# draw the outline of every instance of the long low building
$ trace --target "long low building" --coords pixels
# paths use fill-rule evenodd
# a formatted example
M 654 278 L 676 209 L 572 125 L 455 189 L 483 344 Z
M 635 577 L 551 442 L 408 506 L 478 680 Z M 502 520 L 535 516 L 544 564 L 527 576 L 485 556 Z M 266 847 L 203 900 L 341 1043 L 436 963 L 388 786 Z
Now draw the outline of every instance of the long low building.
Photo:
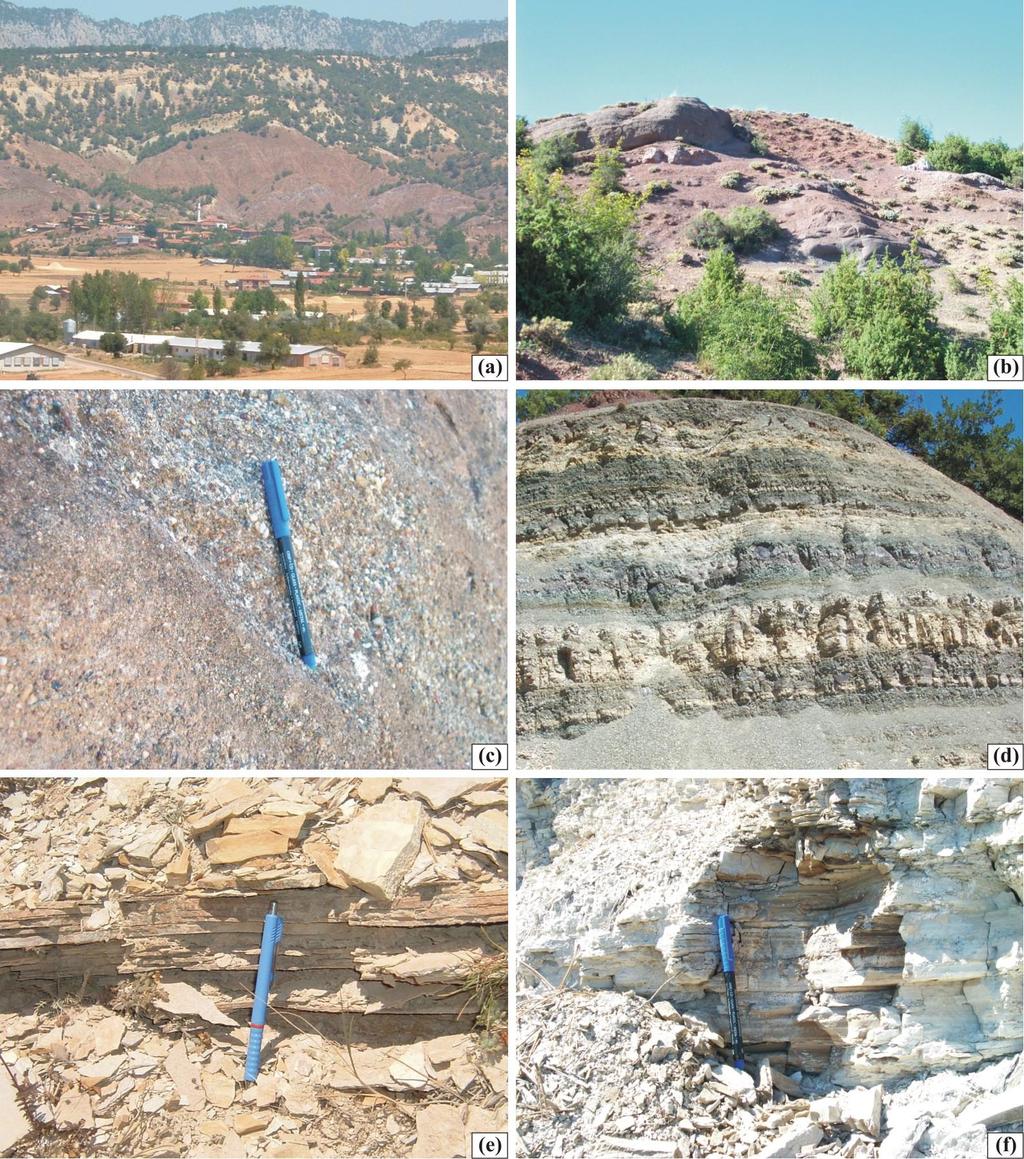
M 158 357 L 168 352 L 173 357 L 185 359 L 203 358 L 224 359 L 225 341 L 217 339 L 188 337 L 183 335 L 123 332 L 126 343 L 125 352 Z M 294 367 L 345 367 L 345 354 L 331 346 L 321 345 L 289 344 L 289 354 L 282 364 Z M 103 330 L 81 330 L 72 337 L 71 342 L 89 349 L 99 349 Z M 260 343 L 252 341 L 237 342 L 238 357 L 244 361 L 254 363 L 260 360 Z
M 0 342 L 0 373 L 29 371 L 35 369 L 62 369 L 65 365 L 65 357 L 63 353 L 31 342 Z

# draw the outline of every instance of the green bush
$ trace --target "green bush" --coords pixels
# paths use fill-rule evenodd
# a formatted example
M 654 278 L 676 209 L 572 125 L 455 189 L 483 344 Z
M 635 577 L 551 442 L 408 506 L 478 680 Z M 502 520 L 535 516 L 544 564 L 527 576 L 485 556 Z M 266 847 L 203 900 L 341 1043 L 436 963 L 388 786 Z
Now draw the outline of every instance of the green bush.
M 967 340 L 950 340 L 943 349 L 943 377 L 951 381 L 985 380 L 987 369 L 986 350 L 984 344 Z
M 533 317 L 557 317 L 587 326 L 622 317 L 628 304 L 640 296 L 643 284 L 636 224 L 637 199 L 624 194 L 598 195 L 591 190 L 577 196 L 559 174 L 548 174 L 528 160 L 520 165 L 517 180 L 517 267 L 518 309 Z
M 625 166 L 620 148 L 609 148 L 599 147 L 596 152 L 590 179 L 591 188 L 599 195 L 605 195 L 616 192 L 622 192 L 622 179 L 625 173 Z
M 941 140 L 932 143 L 927 152 L 928 159 L 936 169 L 960 173 L 985 173 L 1010 183 L 1020 183 L 1022 153 L 1020 149 L 1013 150 L 1002 141 L 972 142 L 962 135 L 951 134 Z
M 740 188 L 745 180 L 744 175 L 739 171 L 730 171 L 722 176 L 719 181 L 719 185 L 723 188 L 731 190 L 736 190 Z
M 730 235 L 733 249 L 738 253 L 753 252 L 761 249 L 778 238 L 782 231 L 775 218 L 763 208 L 747 206 L 737 206 L 726 221 Z
M 572 170 L 575 162 L 575 143 L 572 138 L 565 136 L 558 136 L 543 140 L 533 146 L 530 151 L 532 161 L 539 171 L 548 174 L 560 171 L 564 173 Z
M 911 118 L 904 118 L 901 123 L 899 140 L 901 147 L 911 151 L 920 152 L 928 149 L 932 142 L 932 132 L 920 122 Z
M 816 375 L 819 366 L 812 345 L 795 327 L 795 305 L 787 298 L 773 297 L 759 287 L 746 284 L 733 253 L 721 247 L 709 257 L 700 283 L 694 291 L 680 296 L 666 318 L 666 327 L 684 349 L 694 353 L 716 378 L 741 380 L 806 379 Z
M 896 150 L 895 159 L 896 163 L 901 166 L 907 166 L 912 164 L 916 158 L 914 151 L 905 145 L 901 144 Z
M 665 180 L 658 180 L 647 183 L 643 191 L 642 196 L 645 201 L 659 198 L 671 192 L 675 189 L 675 185 L 671 181 Z
M 520 341 L 525 345 L 535 345 L 547 349 L 555 349 L 564 345 L 572 328 L 572 322 L 552 317 L 546 317 L 526 323 L 520 328 L 519 335 Z
M 615 357 L 592 372 L 589 377 L 592 380 L 650 380 L 660 378 L 656 367 L 632 354 L 623 354 Z
M 762 208 L 749 206 L 737 206 L 725 220 L 712 210 L 704 210 L 691 222 L 688 232 L 690 238 L 698 248 L 714 250 L 724 246 L 738 253 L 756 252 L 778 238 L 782 231 L 775 218 Z
M 515 128 L 516 154 L 517 158 L 527 151 L 530 146 L 530 137 L 528 121 L 524 116 L 517 116 Z
M 720 215 L 711 210 L 704 210 L 692 220 L 687 230 L 690 240 L 700 249 L 717 249 L 722 246 L 730 244 L 730 236 L 725 222 Z
M 801 190 L 792 186 L 761 186 L 754 190 L 754 198 L 763 205 L 800 196 Z
M 1024 355 L 1024 282 L 1015 278 L 1008 286 L 1002 299 L 995 295 L 995 307 L 990 318 L 987 354 L 997 354 Z
M 813 324 L 816 335 L 841 353 L 844 371 L 853 377 L 884 380 L 926 379 L 942 377 L 943 342 L 935 314 L 937 300 L 929 276 L 913 245 L 901 265 L 888 254 L 881 263 L 874 260 L 862 271 L 851 256 L 845 255 L 834 269 L 828 271 L 812 297 Z

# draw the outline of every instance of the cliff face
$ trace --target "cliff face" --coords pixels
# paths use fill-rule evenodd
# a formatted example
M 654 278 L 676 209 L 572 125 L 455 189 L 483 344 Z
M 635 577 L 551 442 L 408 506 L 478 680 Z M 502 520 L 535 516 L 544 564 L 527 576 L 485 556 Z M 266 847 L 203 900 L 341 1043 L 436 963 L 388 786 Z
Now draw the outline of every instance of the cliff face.
M 929 779 L 520 781 L 517 817 L 524 863 L 518 902 L 521 958 L 556 987 L 566 976 L 580 1003 L 589 990 L 631 991 L 671 1003 L 684 1021 L 696 1019 L 727 1043 L 730 1037 L 714 921 L 725 911 L 734 918 L 740 1025 L 752 1071 L 765 1060 L 780 1072 L 794 1072 L 793 1095 L 881 1083 L 890 1092 L 909 1080 L 975 1070 L 1021 1050 L 1021 782 L 1008 780 L 934 777 Z
M 764 720 L 772 764 L 788 767 L 854 764 L 898 768 L 920 760 L 981 763 L 986 741 L 1019 735 L 1021 667 L 1021 525 L 929 467 L 842 420 L 794 408 L 744 402 L 672 399 L 522 424 L 518 449 L 518 675 L 520 732 L 571 738 L 633 713 L 661 736 L 640 742 L 649 764 L 718 767 L 761 765 L 758 754 L 730 743 L 744 732 L 739 718 Z M 612 753 L 630 728 L 625 723 L 593 734 L 591 756 L 604 735 Z M 538 749 L 555 766 L 577 748 L 556 742 Z M 847 725 L 864 736 L 844 742 Z

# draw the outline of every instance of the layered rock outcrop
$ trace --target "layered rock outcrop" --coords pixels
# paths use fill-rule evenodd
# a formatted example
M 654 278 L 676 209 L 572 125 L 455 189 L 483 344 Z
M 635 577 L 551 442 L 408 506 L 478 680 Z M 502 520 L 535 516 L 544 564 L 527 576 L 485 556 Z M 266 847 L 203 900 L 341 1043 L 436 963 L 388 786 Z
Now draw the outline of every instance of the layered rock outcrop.
M 518 721 L 521 734 L 553 738 L 538 765 L 561 767 L 581 750 L 556 743 L 635 713 L 645 762 L 655 767 L 898 767 L 965 763 L 981 767 L 987 741 L 1018 738 L 1021 726 L 1021 526 L 1016 521 L 928 466 L 845 421 L 816 412 L 769 404 L 700 399 L 661 399 L 521 424 L 518 445 Z M 770 758 L 734 743 L 737 717 L 770 720 L 777 745 Z M 829 718 L 852 723 L 860 738 L 821 740 Z M 602 759 L 596 729 L 588 767 L 620 767 Z
M 1024 815 L 1020 781 L 937 777 L 925 779 L 521 781 L 518 815 L 525 866 L 518 911 L 522 959 L 554 984 L 567 976 L 582 987 L 656 995 L 730 1039 L 715 927 L 716 914 L 728 912 L 735 922 L 739 1014 L 748 1056 L 844 1088 L 971 1069 L 1021 1050 L 1021 843 Z
M 505 1130 L 505 992 L 507 808 L 503 779 L 147 778 L 0 781 L 0 1040 L 0 1154 L 154 1154 L 235 1157 L 277 1148 L 289 1155 L 357 1154 L 387 1137 L 389 1155 L 461 1155 L 470 1130 Z M 242 1081 L 264 916 L 273 902 L 283 920 L 258 1084 Z M 361 1112 L 368 1089 L 393 1112 L 392 1125 Z M 25 1120 L 14 1125 L 7 1106 L 22 1106 Z

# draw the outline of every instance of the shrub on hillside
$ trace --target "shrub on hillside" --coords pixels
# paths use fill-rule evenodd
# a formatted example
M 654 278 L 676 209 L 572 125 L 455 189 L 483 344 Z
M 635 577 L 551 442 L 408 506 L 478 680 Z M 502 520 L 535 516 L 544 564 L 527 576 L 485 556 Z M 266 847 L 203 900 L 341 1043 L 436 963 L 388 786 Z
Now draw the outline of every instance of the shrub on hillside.
M 881 263 L 874 260 L 862 270 L 848 254 L 824 278 L 811 300 L 815 335 L 841 353 L 845 374 L 866 379 L 895 380 L 941 378 L 943 373 L 943 341 L 936 318 L 937 298 L 931 286 L 931 280 L 917 253 L 913 246 L 901 265 L 888 254 Z
M 734 190 L 739 189 L 745 180 L 744 175 L 739 171 L 730 171 L 722 176 L 719 181 L 720 186 L 725 189 Z
M 565 135 L 544 139 L 531 147 L 530 156 L 534 165 L 543 173 L 570 172 L 575 164 L 575 142 Z
M 748 206 L 737 206 L 726 221 L 733 249 L 739 253 L 754 252 L 763 248 L 778 238 L 782 231 L 775 218 L 763 208 Z
M 666 317 L 666 326 L 683 348 L 696 354 L 718 379 L 760 380 L 809 378 L 816 375 L 819 366 L 812 345 L 796 328 L 794 303 L 785 298 L 771 296 L 760 287 L 747 285 L 733 253 L 721 247 L 709 257 L 700 283 L 694 291 L 680 296 Z
M 605 195 L 616 192 L 622 192 L 622 179 L 625 173 L 625 163 L 622 158 L 622 150 L 618 148 L 610 148 L 598 147 L 589 180 L 591 187 L 598 195 Z
M 799 188 L 792 186 L 761 186 L 754 190 L 754 197 L 761 205 L 769 204 L 799 196 L 801 192 Z
M 576 196 L 559 174 L 548 174 L 527 159 L 520 165 L 517 181 L 517 270 L 518 304 L 522 312 L 535 317 L 555 317 L 590 326 L 622 317 L 628 304 L 641 294 L 642 279 L 636 223 L 636 199 L 623 194 L 599 195 L 591 191 Z
M 704 210 L 692 220 L 687 230 L 690 240 L 700 249 L 717 249 L 724 245 L 728 245 L 730 241 L 728 230 L 724 221 L 719 214 L 711 210 Z
M 782 231 L 775 218 L 762 208 L 749 206 L 737 206 L 725 220 L 712 210 L 704 210 L 690 223 L 689 237 L 698 248 L 714 250 L 724 246 L 738 253 L 756 252 L 778 238 Z
M 962 135 L 951 134 L 941 140 L 933 142 L 927 152 L 928 160 L 936 169 L 960 173 L 985 173 L 1010 183 L 1019 184 L 1021 177 L 1022 149 L 1012 149 L 1002 141 L 972 142 Z
M 548 350 L 557 348 L 564 345 L 572 328 L 571 322 L 553 317 L 547 317 L 539 319 L 535 319 L 522 325 L 519 332 L 519 338 L 522 344 L 527 346 L 534 345 Z
M 656 367 L 632 354 L 621 354 L 594 370 L 589 376 L 591 380 L 652 380 L 660 377 Z
M 995 304 L 989 325 L 988 354 L 1009 354 L 1024 355 L 1024 282 L 1015 278 L 1007 287 L 1003 299 L 994 294 Z
M 904 118 L 901 123 L 899 141 L 901 147 L 911 151 L 920 152 L 928 149 L 932 142 L 932 132 L 918 120 L 910 118 Z
M 654 200 L 666 195 L 675 189 L 675 185 L 670 181 L 662 179 L 650 182 L 646 185 L 642 193 L 643 200 Z

